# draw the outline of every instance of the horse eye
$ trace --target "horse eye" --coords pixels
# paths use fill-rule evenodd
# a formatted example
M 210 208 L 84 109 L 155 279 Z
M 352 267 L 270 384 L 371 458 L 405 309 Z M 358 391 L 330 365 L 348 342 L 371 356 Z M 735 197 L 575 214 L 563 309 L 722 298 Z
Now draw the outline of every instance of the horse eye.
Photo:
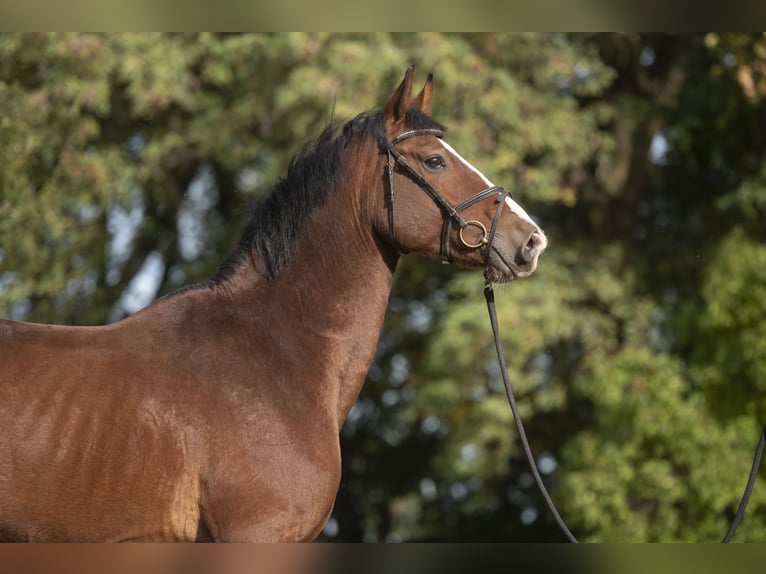
M 428 168 L 433 169 L 437 169 L 442 168 L 446 166 L 446 162 L 442 157 L 438 155 L 434 155 L 429 157 L 425 159 L 424 163 Z

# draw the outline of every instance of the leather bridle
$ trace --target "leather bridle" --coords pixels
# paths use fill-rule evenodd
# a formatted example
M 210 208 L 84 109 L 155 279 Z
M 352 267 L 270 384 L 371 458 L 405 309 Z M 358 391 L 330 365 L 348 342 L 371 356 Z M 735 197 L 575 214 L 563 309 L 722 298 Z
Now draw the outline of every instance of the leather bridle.
M 506 197 L 513 197 L 510 191 L 498 186 L 493 186 L 480 191 L 454 206 L 429 184 L 426 180 L 402 155 L 396 148 L 397 144 L 409 138 L 420 136 L 433 136 L 441 139 L 444 135 L 444 131 L 437 129 L 418 129 L 405 132 L 384 143 L 384 150 L 387 154 L 386 170 L 388 186 L 388 211 L 389 231 L 392 244 L 397 246 L 394 207 L 394 183 L 393 172 L 396 164 L 415 181 L 418 185 L 441 209 L 445 215 L 440 240 L 440 255 L 445 263 L 452 262 L 449 240 L 453 222 L 459 227 L 459 238 L 462 244 L 468 248 L 481 250 L 486 263 L 489 263 L 489 256 Z M 479 220 L 465 220 L 459 213 L 473 205 L 493 196 L 498 205 L 495 215 L 489 230 Z M 464 237 L 464 230 L 469 227 L 475 227 L 483 234 L 478 241 L 472 242 Z

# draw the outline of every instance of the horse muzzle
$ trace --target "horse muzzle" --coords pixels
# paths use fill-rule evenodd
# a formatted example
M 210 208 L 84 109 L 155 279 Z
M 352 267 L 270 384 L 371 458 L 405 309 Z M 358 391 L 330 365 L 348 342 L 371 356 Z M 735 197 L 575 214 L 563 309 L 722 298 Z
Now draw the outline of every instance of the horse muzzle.
M 548 243 L 546 236 L 537 226 L 531 229 L 527 228 L 521 236 L 522 240 L 518 240 L 518 232 L 506 236 L 498 232 L 497 240 L 490 246 L 485 273 L 486 278 L 493 283 L 506 283 L 516 279 L 530 276 L 536 269 L 540 257 L 546 248 Z

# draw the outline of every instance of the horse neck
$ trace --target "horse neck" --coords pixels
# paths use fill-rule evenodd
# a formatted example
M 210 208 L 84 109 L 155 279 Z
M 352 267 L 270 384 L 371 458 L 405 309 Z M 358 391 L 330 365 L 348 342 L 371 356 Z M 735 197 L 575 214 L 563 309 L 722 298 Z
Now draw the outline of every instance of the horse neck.
M 250 315 L 259 319 L 251 328 L 281 330 L 273 336 L 286 363 L 293 362 L 296 375 L 280 384 L 296 385 L 294 396 L 305 398 L 305 409 L 320 408 L 335 416 L 339 430 L 360 392 L 375 352 L 389 297 L 398 254 L 378 239 L 373 229 L 372 217 L 361 198 L 369 191 L 358 181 L 349 180 L 342 184 L 312 216 L 289 262 L 275 278 L 266 278 L 259 260 L 252 265 L 249 258 L 229 284 L 236 286 L 238 304 L 242 308 L 251 307 Z

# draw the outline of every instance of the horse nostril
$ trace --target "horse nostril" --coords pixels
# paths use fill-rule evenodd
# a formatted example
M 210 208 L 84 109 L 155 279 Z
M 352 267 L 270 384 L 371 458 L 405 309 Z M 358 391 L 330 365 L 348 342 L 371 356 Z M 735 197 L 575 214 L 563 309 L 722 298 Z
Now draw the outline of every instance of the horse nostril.
M 545 247 L 545 240 L 543 235 L 538 231 L 533 231 L 530 235 L 525 245 L 522 250 L 522 256 L 526 263 L 530 263 L 534 261 L 536 257 L 540 254 Z

